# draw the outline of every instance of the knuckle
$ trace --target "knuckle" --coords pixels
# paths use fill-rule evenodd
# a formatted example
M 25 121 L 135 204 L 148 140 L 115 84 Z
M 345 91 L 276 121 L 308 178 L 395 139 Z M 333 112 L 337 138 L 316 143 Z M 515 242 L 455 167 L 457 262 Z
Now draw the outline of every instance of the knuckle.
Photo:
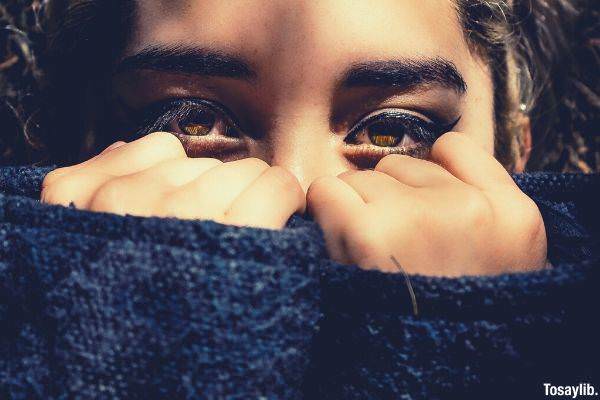
M 410 160 L 413 158 L 407 155 L 397 154 L 390 154 L 383 157 L 376 165 L 374 169 L 376 171 L 380 171 L 387 170 L 391 168 L 395 168 L 399 166 L 400 163 L 404 163 L 412 161 Z
M 157 131 L 159 132 L 153 132 L 146 136 L 147 140 L 151 142 L 153 146 L 163 151 L 171 154 L 175 157 L 186 156 L 185 150 L 181 142 L 174 134 L 167 132 Z
M 276 185 L 286 192 L 296 192 L 301 189 L 298 181 L 294 175 L 293 175 L 284 168 L 279 166 L 270 167 L 269 173 L 273 179 L 275 185 Z
M 58 180 L 59 178 L 64 176 L 67 172 L 68 171 L 67 167 L 61 167 L 63 168 L 58 168 L 51 171 L 44 177 L 42 184 L 42 188 L 44 188 L 48 187 Z
M 466 137 L 465 135 L 459 132 L 452 132 L 452 131 L 444 134 L 437 139 L 432 146 L 431 150 L 431 154 L 435 157 L 439 154 L 444 153 L 448 147 L 452 147 L 461 143 Z
M 466 217 L 465 221 L 472 226 L 486 226 L 491 221 L 492 213 L 491 214 L 492 208 L 490 203 L 486 196 L 479 192 L 478 190 L 473 189 L 471 190 L 467 190 L 459 207 L 463 210 L 463 213 Z
M 322 194 L 327 191 L 335 184 L 335 180 L 338 180 L 339 178 L 332 176 L 321 176 L 323 177 L 316 178 L 310 185 L 307 190 L 306 199 L 308 203 L 312 203 L 316 202 L 322 198 Z
M 51 185 L 53 186 L 48 186 L 42 189 L 41 196 L 41 202 L 51 204 L 61 204 L 65 201 L 65 197 L 63 197 L 62 192 L 55 185 Z
M 511 218 L 507 221 L 508 225 L 506 229 L 513 245 L 514 253 L 524 263 L 531 264 L 528 266 L 536 266 L 543 265 L 546 258 L 547 242 L 545 226 L 540 212 L 535 202 L 524 194 L 520 199 L 513 203 L 511 209 Z
M 526 196 L 524 196 L 520 209 L 519 214 L 519 219 L 524 229 L 527 233 L 529 237 L 533 237 L 537 236 L 543 226 L 543 221 L 539 210 L 536 204 L 533 200 Z
M 220 210 L 209 209 L 198 204 L 190 205 L 189 198 L 184 191 L 177 191 L 164 195 L 155 206 L 155 214 L 162 217 L 185 219 L 209 219 L 218 220 L 223 219 L 224 215 Z
M 186 189 L 180 189 L 162 194 L 155 204 L 156 211 L 160 215 L 170 217 L 185 218 L 192 218 L 192 216 L 200 218 L 203 215 L 197 203 L 192 204 L 190 201 L 189 191 Z
M 248 158 L 244 159 L 244 163 L 246 163 L 252 167 L 259 169 L 265 169 L 269 168 L 269 167 L 268 163 L 263 160 L 259 158 L 253 157 Z
M 350 184 L 353 182 L 358 182 L 362 181 L 369 182 L 373 178 L 383 173 L 378 171 L 366 170 L 350 170 L 342 173 L 337 176 L 337 178 L 346 183 Z
M 79 190 L 79 185 L 75 177 L 68 175 L 66 176 L 59 176 L 55 177 L 55 180 L 43 187 L 41 194 L 41 201 L 45 203 L 68 205 L 75 197 Z
M 90 204 L 90 210 L 95 211 L 113 212 L 117 213 L 122 210 L 123 189 L 123 185 L 121 181 L 117 179 L 113 179 L 100 186 L 94 195 Z
M 167 196 L 166 196 L 161 200 L 160 205 L 160 214 L 165 216 L 174 217 L 179 215 L 182 207 L 182 203 L 176 194 L 172 194 Z
M 303 213 L 306 209 L 307 200 L 304 191 L 296 177 L 284 168 L 280 167 L 271 167 L 272 171 L 270 172 L 274 175 L 276 184 L 287 197 L 294 202 L 293 203 L 297 209 Z

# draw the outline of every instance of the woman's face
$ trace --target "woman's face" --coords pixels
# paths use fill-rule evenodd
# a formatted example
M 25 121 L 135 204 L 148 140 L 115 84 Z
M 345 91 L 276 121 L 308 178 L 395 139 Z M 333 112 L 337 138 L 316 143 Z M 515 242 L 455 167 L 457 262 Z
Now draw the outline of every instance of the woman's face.
M 347 170 L 372 167 L 385 155 L 396 152 L 426 158 L 428 148 L 438 136 L 450 130 L 460 131 L 469 135 L 487 151 L 493 154 L 493 90 L 488 68 L 469 51 L 452 0 L 386 0 L 364 1 L 322 0 L 145 0 L 137 3 L 136 26 L 114 81 L 120 112 L 139 122 L 146 121 L 153 130 L 168 130 L 178 134 L 191 157 L 216 157 L 226 160 L 255 157 L 286 168 L 297 177 L 305 190 L 318 176 L 335 175 Z

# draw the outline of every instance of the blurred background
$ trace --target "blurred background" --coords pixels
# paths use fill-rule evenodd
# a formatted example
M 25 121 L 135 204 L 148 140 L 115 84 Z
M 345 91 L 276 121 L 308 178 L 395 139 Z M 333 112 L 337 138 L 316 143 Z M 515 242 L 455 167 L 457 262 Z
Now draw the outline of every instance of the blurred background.
M 535 148 L 528 170 L 543 170 L 559 172 L 600 172 L 600 0 L 513 0 L 522 3 L 521 8 L 526 10 L 526 16 L 522 18 L 521 27 L 531 39 L 532 45 L 538 52 L 545 70 L 539 72 L 539 76 L 543 77 L 541 95 L 531 111 Z M 45 37 L 43 31 L 44 4 L 49 0 L 0 0 L 0 165 L 26 164 L 41 161 L 43 152 L 42 143 L 36 139 L 35 132 L 44 127 L 37 126 L 36 112 L 42 103 Z

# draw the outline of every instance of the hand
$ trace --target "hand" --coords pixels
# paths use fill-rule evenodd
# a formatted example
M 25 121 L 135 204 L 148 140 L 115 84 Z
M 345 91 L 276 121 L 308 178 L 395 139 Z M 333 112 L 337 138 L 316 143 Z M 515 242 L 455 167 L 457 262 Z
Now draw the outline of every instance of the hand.
M 335 177 L 318 178 L 309 188 L 307 196 L 307 207 L 324 231 L 327 248 L 332 259 L 345 264 L 356 264 L 366 269 L 375 268 L 390 272 L 399 270 L 391 259 L 392 254 L 406 272 L 430 275 L 456 276 L 470 274 L 481 275 L 542 268 L 546 261 L 546 238 L 543 220 L 535 203 L 520 191 L 502 165 L 463 134 L 451 132 L 439 138 L 433 146 L 430 161 L 398 155 L 389 155 L 380 160 L 374 170 L 345 172 Z
M 78 208 L 96 211 L 143 216 L 174 217 L 185 219 L 211 219 L 225 224 L 281 229 L 294 212 L 305 212 L 305 195 L 298 181 L 291 173 L 280 167 L 271 167 L 262 160 L 250 158 L 224 163 L 220 160 L 209 158 L 188 158 L 179 140 L 171 133 L 157 132 L 130 143 L 117 142 L 97 156 L 78 165 L 54 170 L 45 177 L 41 197 L 42 202 L 67 206 L 72 203 Z

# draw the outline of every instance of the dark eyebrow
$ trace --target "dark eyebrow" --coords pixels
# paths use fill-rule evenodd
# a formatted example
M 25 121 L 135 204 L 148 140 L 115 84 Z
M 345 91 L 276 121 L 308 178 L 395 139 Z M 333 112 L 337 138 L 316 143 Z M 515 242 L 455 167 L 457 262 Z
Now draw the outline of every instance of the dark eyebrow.
M 379 87 L 397 87 L 403 90 L 409 91 L 420 86 L 435 84 L 451 89 L 462 95 L 467 92 L 467 86 L 461 74 L 453 63 L 443 58 L 427 58 L 425 59 L 404 59 L 381 61 L 375 61 L 356 64 L 349 69 L 342 82 L 342 86 L 347 88 L 372 86 Z
M 245 61 L 238 57 L 226 53 L 205 48 L 178 46 L 150 46 L 131 56 L 126 57 L 117 63 L 114 72 L 118 73 L 126 71 L 146 69 L 151 70 L 185 74 L 223 77 L 247 80 L 255 79 L 256 75 Z

